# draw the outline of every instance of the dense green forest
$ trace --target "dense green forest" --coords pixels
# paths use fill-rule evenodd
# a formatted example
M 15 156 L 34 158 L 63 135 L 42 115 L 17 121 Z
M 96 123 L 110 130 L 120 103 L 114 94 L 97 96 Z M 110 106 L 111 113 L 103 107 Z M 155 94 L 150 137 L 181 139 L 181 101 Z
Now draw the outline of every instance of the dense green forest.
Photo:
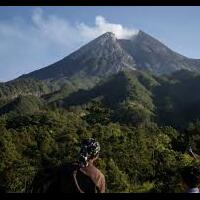
M 1 83 L 0 90 L 0 187 L 7 192 L 25 192 L 31 184 L 38 172 L 50 166 L 55 167 L 63 163 L 67 163 L 76 159 L 82 139 L 93 137 L 99 141 L 102 149 L 97 165 L 106 176 L 106 192 L 183 192 L 180 173 L 185 166 L 196 164 L 195 160 L 188 154 L 187 150 L 190 144 L 195 152 L 200 153 L 200 94 L 198 88 L 200 84 L 200 75 L 187 71 L 180 71 L 171 75 L 158 77 L 146 72 L 132 71 L 120 72 L 100 81 L 94 78 L 95 84 L 90 80 L 84 80 L 80 85 L 81 79 L 77 79 L 72 83 L 65 82 L 61 85 L 57 83 L 52 84 L 41 81 L 21 79 L 13 83 Z

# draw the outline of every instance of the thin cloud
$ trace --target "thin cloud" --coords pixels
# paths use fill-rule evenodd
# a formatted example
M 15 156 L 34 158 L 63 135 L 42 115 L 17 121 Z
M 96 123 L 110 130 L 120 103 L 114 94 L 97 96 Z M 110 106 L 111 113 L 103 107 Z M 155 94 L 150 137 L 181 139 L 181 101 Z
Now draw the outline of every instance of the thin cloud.
M 0 70 L 1 70 L 0 77 L 0 81 L 6 81 L 17 77 L 24 73 L 28 73 L 35 70 L 46 66 L 62 58 L 96 37 L 108 31 L 115 33 L 117 38 L 127 38 L 137 33 L 137 30 L 124 27 L 120 24 L 116 24 L 109 22 L 102 16 L 96 16 L 94 25 L 90 26 L 83 22 L 73 24 L 67 19 L 57 16 L 58 15 L 47 14 L 40 8 L 35 8 L 29 21 L 26 21 L 26 19 L 14 17 L 13 20 L 0 21 Z
M 55 43 L 59 45 L 69 47 L 67 48 L 72 47 L 78 44 L 79 42 L 79 38 L 77 37 L 79 34 L 79 33 L 76 27 L 74 27 L 72 23 L 71 25 L 67 20 L 62 18 L 55 15 L 49 15 L 45 16 L 42 9 L 40 8 L 36 8 L 38 9 L 35 9 L 32 16 L 32 20 L 34 25 L 38 32 L 40 36 L 45 38 L 53 43 Z

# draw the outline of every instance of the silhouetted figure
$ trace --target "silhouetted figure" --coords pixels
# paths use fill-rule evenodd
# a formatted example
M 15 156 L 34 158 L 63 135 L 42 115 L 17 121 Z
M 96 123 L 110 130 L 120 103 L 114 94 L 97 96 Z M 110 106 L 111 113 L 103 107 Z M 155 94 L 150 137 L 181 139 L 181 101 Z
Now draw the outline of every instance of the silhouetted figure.
M 64 193 L 105 193 L 105 178 L 101 171 L 94 166 L 94 161 L 98 159 L 99 154 L 100 150 L 100 146 L 98 142 L 97 142 L 92 138 L 82 141 L 81 149 L 77 159 L 74 163 L 66 164 L 61 166 L 56 169 L 51 168 L 41 171 L 35 178 L 31 187 L 27 192 L 38 193 L 59 193 L 57 192 Z M 42 175 L 45 176 L 43 180 L 37 177 L 42 177 Z M 48 176 L 44 175 L 48 173 Z
M 200 166 L 189 166 L 185 167 L 182 171 L 182 176 L 183 182 L 186 188 L 186 192 L 189 193 L 199 193 L 199 189 L 198 186 L 200 183 Z

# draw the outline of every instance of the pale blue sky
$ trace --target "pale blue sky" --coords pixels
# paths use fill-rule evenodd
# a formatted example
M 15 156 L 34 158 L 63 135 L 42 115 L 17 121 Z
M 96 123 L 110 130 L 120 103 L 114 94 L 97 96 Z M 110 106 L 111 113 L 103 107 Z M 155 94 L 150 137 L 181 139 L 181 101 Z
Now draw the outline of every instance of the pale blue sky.
M 158 39 L 172 49 L 188 57 L 195 58 L 200 58 L 200 7 L 184 6 L 132 6 L 125 7 L 119 6 L 90 6 L 60 7 L 56 6 L 48 7 L 19 7 L 2 7 L 0 9 L 0 81 L 8 81 L 21 75 L 46 66 L 62 58 L 97 36 L 108 30 L 115 30 L 118 37 L 126 37 L 139 29 L 144 31 Z

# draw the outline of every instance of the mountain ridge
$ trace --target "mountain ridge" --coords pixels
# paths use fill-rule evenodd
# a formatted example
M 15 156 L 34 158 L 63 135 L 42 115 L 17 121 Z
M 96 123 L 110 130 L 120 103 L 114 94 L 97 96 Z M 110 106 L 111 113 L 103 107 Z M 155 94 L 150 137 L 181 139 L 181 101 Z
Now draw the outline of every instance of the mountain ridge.
M 67 78 L 71 77 L 77 73 L 81 73 L 89 75 L 105 75 L 105 73 L 111 74 L 109 73 L 114 71 L 116 73 L 121 69 L 126 66 L 135 66 L 133 58 L 129 55 L 122 49 L 118 43 L 116 38 L 113 33 L 107 32 L 83 46 L 76 51 L 65 57 L 61 60 L 53 64 L 41 69 L 37 70 L 26 75 L 22 75 L 22 76 L 18 78 L 25 78 L 30 77 L 42 79 L 42 80 L 50 78 L 60 78 L 66 76 Z M 109 69 L 107 66 L 107 62 L 109 59 Z
M 143 31 L 139 31 L 138 33 L 129 39 L 117 39 L 113 32 L 107 32 L 98 37 L 62 59 L 62 60 L 56 62 L 43 68 L 21 76 L 18 78 L 25 78 L 29 77 L 44 80 L 60 79 L 64 77 L 68 79 L 73 77 L 75 75 L 79 75 L 91 77 L 92 76 L 105 76 L 116 73 L 127 68 L 135 70 L 135 69 L 149 71 L 156 74 L 168 74 L 178 70 L 185 69 L 195 71 L 200 71 L 200 59 L 192 59 L 182 55 L 174 51 L 158 40 Z

